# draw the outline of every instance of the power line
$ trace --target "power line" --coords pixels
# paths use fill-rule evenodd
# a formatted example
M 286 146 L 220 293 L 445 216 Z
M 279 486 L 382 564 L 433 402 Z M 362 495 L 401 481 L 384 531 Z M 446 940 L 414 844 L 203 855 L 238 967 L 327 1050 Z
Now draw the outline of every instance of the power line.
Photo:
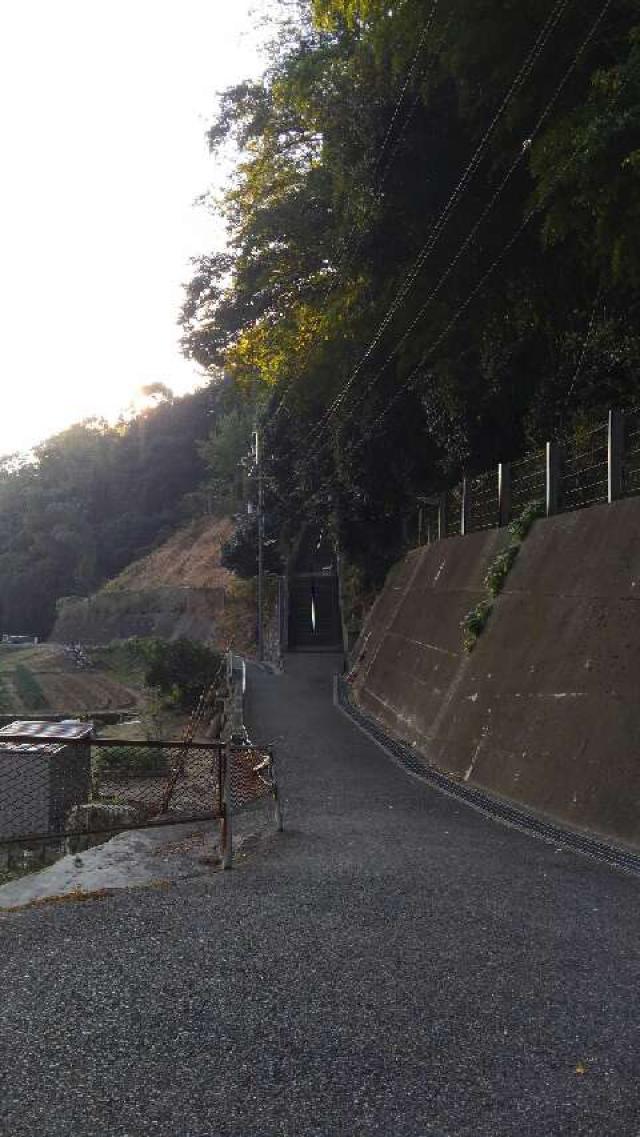
M 406 93 L 409 87 L 435 17 L 438 8 L 439 0 L 433 0 L 431 9 L 423 25 L 418 44 L 395 105 L 385 136 L 373 165 L 374 177 L 381 161 Z M 357 252 L 362 242 L 362 235 L 353 245 L 353 240 L 359 224 L 355 221 L 349 233 L 345 248 L 337 266 L 336 273 L 325 293 L 324 302 L 328 301 L 343 277 L 347 266 L 353 254 Z M 419 95 L 410 109 L 402 129 L 380 178 L 380 187 L 376 194 L 377 201 L 381 200 L 382 186 L 392 167 L 399 148 L 399 143 L 404 136 L 410 120 L 414 113 L 420 97 Z M 270 419 L 270 423 L 274 422 L 286 405 L 286 391 Z M 451 19 L 450 16 L 437 46 L 441 44 Z
M 513 97 L 525 82 L 571 0 L 557 0 L 556 6 L 545 22 L 526 58 L 480 140 L 467 166 L 407 275 L 400 285 L 393 301 L 382 320 L 372 340 L 341 390 L 325 412 L 318 425 L 321 429 L 344 400 L 365 363 L 379 342 L 390 321 L 404 302 L 420 272 L 458 205 L 480 163 L 483 154 L 501 118 Z
M 351 413 L 361 404 L 397 353 L 407 340 L 456 267 L 465 252 L 471 244 L 485 219 L 493 209 L 511 177 L 524 158 L 532 141 L 539 133 L 565 87 L 581 56 L 593 37 L 610 4 L 609 0 L 577 52 L 551 98 L 535 124 L 525 145 L 520 150 L 484 209 L 447 268 L 401 337 L 366 387 L 357 397 L 357 402 L 352 406 Z
M 531 209 L 502 250 L 474 287 L 465 300 L 458 308 L 439 336 L 425 351 L 406 379 L 371 426 L 348 450 L 346 457 L 352 454 L 369 440 L 374 432 L 403 394 L 412 387 L 430 355 L 436 350 L 453 329 L 469 306 L 493 274 L 533 218 L 543 207 L 542 203 Z M 607 0 L 603 6 L 548 103 L 536 122 L 531 139 L 539 132 L 582 56 L 591 42 L 611 5 L 612 0 Z M 322 444 L 309 455 L 304 465 L 303 471 L 326 447 Z M 523 154 L 519 154 L 505 177 L 510 177 L 518 162 L 522 160 Z M 471 232 L 474 233 L 490 207 L 490 202 Z M 568 163 L 564 163 L 556 175 L 554 182 L 558 181 Z M 491 201 L 495 202 L 505 183 L 504 179 Z M 468 237 L 454 259 L 459 258 L 468 242 Z M 353 408 L 346 421 L 353 416 Z M 400 342 L 406 338 L 407 331 Z M 452 269 L 453 261 L 447 272 Z

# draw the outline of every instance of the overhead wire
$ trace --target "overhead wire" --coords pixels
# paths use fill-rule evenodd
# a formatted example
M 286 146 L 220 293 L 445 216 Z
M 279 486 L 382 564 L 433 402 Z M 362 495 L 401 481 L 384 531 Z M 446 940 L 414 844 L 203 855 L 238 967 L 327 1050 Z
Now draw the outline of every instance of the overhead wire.
M 429 356 L 436 350 L 453 329 L 469 306 L 493 274 L 533 218 L 544 207 L 540 203 L 529 211 L 515 232 L 454 314 L 438 337 L 425 351 L 406 379 L 371 426 L 348 450 L 346 459 L 372 437 L 372 430 L 381 423 L 406 390 L 413 386 Z M 537 121 L 531 134 L 531 139 L 538 134 L 584 53 L 593 39 L 613 0 L 606 0 L 586 36 L 578 48 L 570 64 Z M 499 187 L 475 224 L 471 233 L 446 271 L 448 276 L 470 242 L 473 235 L 504 187 L 506 181 L 525 154 L 521 152 L 512 164 Z M 322 444 L 307 456 L 302 468 L 303 473 L 326 446 Z M 404 342 L 433 295 L 433 290 L 421 311 L 404 334 L 400 343 Z M 553 180 L 557 181 L 566 167 L 566 162 Z M 395 352 L 399 343 L 383 365 L 382 371 Z M 381 372 L 379 371 L 367 389 L 369 390 Z M 439 281 L 436 290 L 441 286 Z M 351 417 L 353 409 L 346 421 Z
M 460 247 L 419 310 L 367 385 L 357 395 L 351 413 L 361 405 L 387 367 L 405 343 L 457 266 L 465 252 L 469 248 L 483 223 L 496 204 L 512 176 L 527 154 L 528 147 L 539 133 L 561 94 L 584 51 L 593 37 L 611 1 L 609 0 L 577 52 L 553 94 L 533 127 L 527 141 L 527 146 L 521 147 L 505 174 Z M 317 456 L 332 441 L 328 439 L 309 456 L 309 460 Z
M 419 274 L 451 218 L 479 165 L 483 155 L 499 122 L 512 99 L 526 81 L 571 0 L 557 0 L 556 4 L 539 33 L 533 45 L 476 147 L 469 162 L 411 267 L 402 281 L 392 302 L 364 353 L 339 392 L 325 412 L 318 425 L 322 427 L 344 400 L 365 363 L 377 346 L 384 332 L 410 292 Z
M 411 82 L 436 14 L 440 0 L 433 0 L 431 8 L 424 22 L 418 44 L 394 107 L 388 128 L 373 165 L 374 175 L 379 166 L 401 108 L 407 90 Z M 357 220 L 353 225 L 348 235 L 345 248 L 336 268 L 336 272 L 325 293 L 323 303 L 327 302 L 344 277 L 346 269 L 351 258 L 361 245 L 362 236 L 353 244 L 353 240 L 358 228 Z M 406 132 L 410 119 L 414 113 L 420 97 L 418 96 L 411 107 L 380 178 L 380 182 L 376 197 L 380 200 L 383 184 L 392 168 L 399 148 L 399 144 Z M 280 413 L 287 408 L 286 403 L 287 391 L 285 391 L 277 407 L 269 418 L 269 425 L 273 424 Z M 442 43 L 442 35 L 438 44 Z
M 382 423 L 391 409 L 405 392 L 413 386 L 429 357 L 440 345 L 453 329 L 461 317 L 504 259 L 531 221 L 543 208 L 543 203 L 538 203 L 529 210 L 518 228 L 454 314 L 438 337 L 425 351 L 408 376 L 368 429 L 350 448 L 349 453 L 353 453 L 372 437 L 373 430 Z M 595 35 L 613 1 L 605 0 L 604 4 L 550 101 L 538 122 L 537 130 L 547 117 L 582 55 Z M 570 162 L 569 158 L 556 172 L 554 183 L 558 182 Z M 595 310 L 595 304 L 592 313 L 591 328 Z

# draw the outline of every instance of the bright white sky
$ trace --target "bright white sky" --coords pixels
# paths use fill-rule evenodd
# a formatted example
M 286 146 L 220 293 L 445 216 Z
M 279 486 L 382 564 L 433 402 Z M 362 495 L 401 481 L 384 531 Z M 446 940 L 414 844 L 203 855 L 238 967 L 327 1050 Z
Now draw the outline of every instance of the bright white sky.
M 141 384 L 160 380 L 181 393 L 198 384 L 197 372 L 179 353 L 177 319 L 190 256 L 222 245 L 223 229 L 193 199 L 222 176 L 207 151 L 204 132 L 215 111 L 215 93 L 261 70 L 257 15 L 270 0 L 1 0 L 2 32 L 0 49 L 0 454 L 25 448 L 73 422 L 96 413 L 112 419 L 131 402 Z

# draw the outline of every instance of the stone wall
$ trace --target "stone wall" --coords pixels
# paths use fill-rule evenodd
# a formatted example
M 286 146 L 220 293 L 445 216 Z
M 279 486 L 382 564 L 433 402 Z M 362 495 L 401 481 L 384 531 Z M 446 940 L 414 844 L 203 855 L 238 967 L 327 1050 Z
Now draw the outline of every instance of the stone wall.
M 217 620 L 224 611 L 225 593 L 224 588 L 189 588 L 167 587 L 132 591 L 105 589 L 89 598 L 68 597 L 59 602 L 57 619 L 50 637 L 51 642 L 101 644 L 134 636 L 156 636 L 167 639 L 184 637 L 209 642 L 215 642 Z

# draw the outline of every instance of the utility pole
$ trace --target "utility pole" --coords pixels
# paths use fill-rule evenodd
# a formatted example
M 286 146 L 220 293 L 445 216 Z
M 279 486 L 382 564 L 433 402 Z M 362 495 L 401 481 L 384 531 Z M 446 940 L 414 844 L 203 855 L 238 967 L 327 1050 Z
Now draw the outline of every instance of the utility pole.
M 260 431 L 257 427 L 254 434 L 255 460 L 256 464 L 258 485 L 258 497 L 257 510 L 258 532 L 257 565 L 258 570 L 257 591 L 257 612 L 258 628 L 257 632 L 258 650 L 258 661 L 264 661 L 264 637 L 263 618 L 264 596 L 264 490 L 262 452 L 262 443 Z

